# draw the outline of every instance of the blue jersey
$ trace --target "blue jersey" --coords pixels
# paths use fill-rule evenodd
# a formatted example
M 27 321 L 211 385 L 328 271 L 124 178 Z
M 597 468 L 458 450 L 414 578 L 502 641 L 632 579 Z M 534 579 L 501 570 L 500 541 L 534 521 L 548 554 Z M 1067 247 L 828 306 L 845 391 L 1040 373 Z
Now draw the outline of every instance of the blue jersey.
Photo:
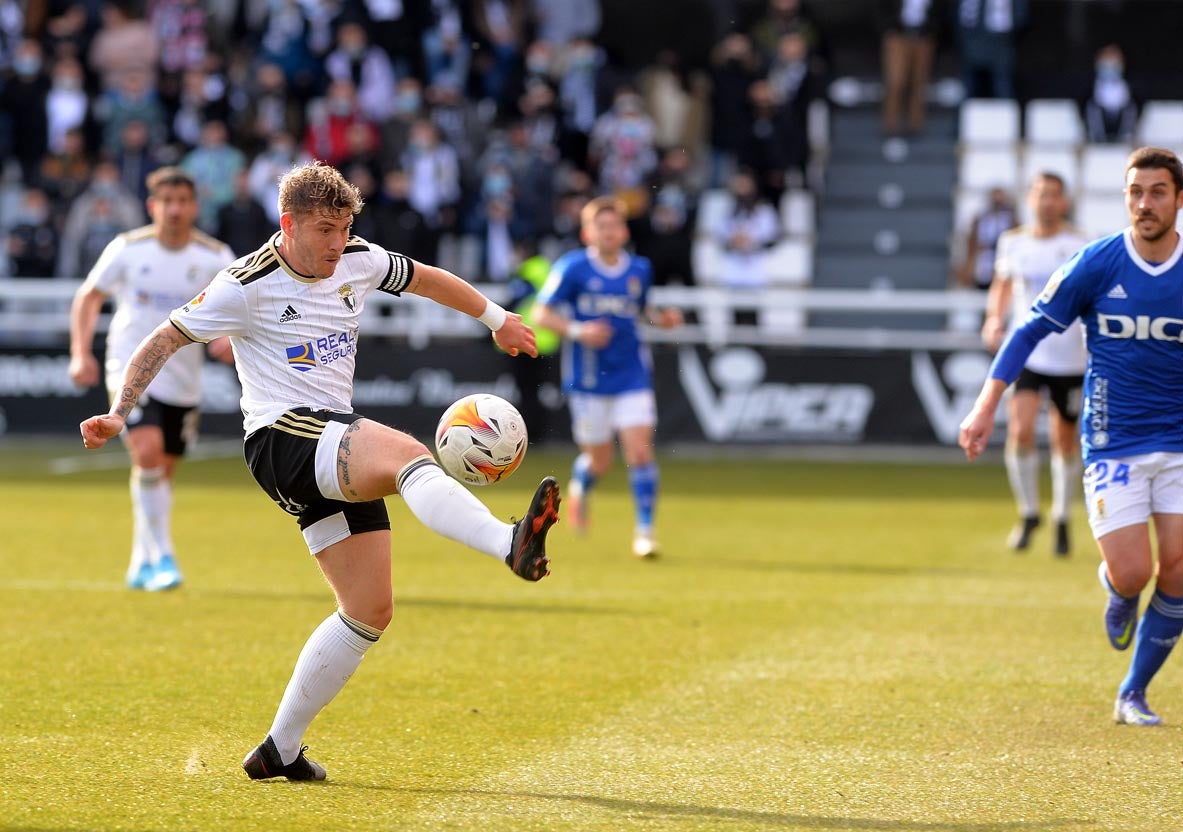
M 1089 361 L 1085 378 L 1085 399 L 1081 420 L 1082 446 L 1085 461 L 1118 458 L 1153 452 L 1183 452 L 1183 262 L 1183 238 L 1167 262 L 1154 266 L 1141 258 L 1134 248 L 1131 229 L 1091 243 L 1066 262 L 1052 278 L 1032 308 L 1061 330 L 1079 316 L 1085 325 Z
M 584 248 L 566 253 L 556 261 L 538 297 L 538 302 L 551 306 L 564 308 L 573 322 L 604 320 L 613 327 L 612 339 L 601 349 L 592 349 L 570 339 L 564 340 L 562 360 L 564 390 L 609 395 L 652 387 L 649 355 L 640 339 L 638 319 L 645 307 L 649 289 L 652 283 L 652 269 L 649 259 L 621 252 L 618 264 L 611 267 L 596 259 Z

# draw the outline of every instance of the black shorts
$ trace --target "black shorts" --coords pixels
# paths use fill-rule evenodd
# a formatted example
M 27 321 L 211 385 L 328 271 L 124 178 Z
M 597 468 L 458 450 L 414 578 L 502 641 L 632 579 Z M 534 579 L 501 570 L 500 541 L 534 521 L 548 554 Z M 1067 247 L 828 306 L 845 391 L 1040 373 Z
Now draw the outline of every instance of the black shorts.
M 358 414 L 349 414 L 306 408 L 297 408 L 287 412 L 275 424 L 252 432 L 245 440 L 244 453 L 248 467 L 255 479 L 263 489 L 283 510 L 297 518 L 302 531 L 320 521 L 338 514 L 343 515 L 350 534 L 390 529 L 389 518 L 385 503 L 382 499 L 365 502 L 349 502 L 330 499 L 323 496 L 316 482 L 315 459 L 319 436 L 317 424 L 332 421 L 350 424 L 364 418 Z M 295 419 L 305 428 L 298 434 L 283 429 L 283 422 Z
M 1024 368 L 1014 383 L 1015 391 L 1048 392 L 1049 399 L 1062 419 L 1074 423 L 1079 420 L 1082 405 L 1083 375 L 1056 376 L 1037 373 Z
M 163 446 L 166 454 L 174 456 L 183 456 L 189 443 L 195 442 L 197 437 L 200 415 L 198 407 L 186 407 L 166 404 L 145 394 L 129 414 L 126 421 L 126 426 L 129 430 L 149 426 L 161 428 L 163 435 Z

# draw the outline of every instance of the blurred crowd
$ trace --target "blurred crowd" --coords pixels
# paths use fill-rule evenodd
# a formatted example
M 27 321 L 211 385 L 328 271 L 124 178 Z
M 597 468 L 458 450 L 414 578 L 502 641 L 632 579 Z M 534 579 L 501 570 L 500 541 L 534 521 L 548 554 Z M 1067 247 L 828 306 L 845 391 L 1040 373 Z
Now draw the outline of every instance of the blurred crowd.
M 657 50 L 645 67 L 625 67 L 602 45 L 600 0 L 143 0 L 137 3 L 90 0 L 0 0 L 0 229 L 7 243 L 0 274 L 29 277 L 83 277 L 114 235 L 146 222 L 144 176 L 163 164 L 180 164 L 199 183 L 200 225 L 240 254 L 254 250 L 277 226 L 277 177 L 295 163 L 315 157 L 339 167 L 363 192 L 367 203 L 354 233 L 418 259 L 450 265 L 462 260 L 471 279 L 507 280 L 524 259 L 577 245 L 578 209 L 591 196 L 613 192 L 627 201 L 636 250 L 653 258 L 659 282 L 695 283 L 690 253 L 700 197 L 705 189 L 734 187 L 737 199 L 715 233 L 744 246 L 772 246 L 778 229 L 768 218 L 786 188 L 807 186 L 806 111 L 828 71 L 823 33 L 799 0 L 765 0 L 744 25 L 724 28 L 707 60 L 693 67 L 675 50 Z M 747 218 L 757 218 L 760 234 L 733 232 Z

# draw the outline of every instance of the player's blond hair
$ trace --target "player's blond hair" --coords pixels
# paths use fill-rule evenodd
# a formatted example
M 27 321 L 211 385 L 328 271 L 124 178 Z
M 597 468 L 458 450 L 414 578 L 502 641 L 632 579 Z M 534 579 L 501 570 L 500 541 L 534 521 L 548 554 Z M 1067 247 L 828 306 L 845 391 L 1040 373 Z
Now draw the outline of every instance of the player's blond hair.
M 333 167 L 318 161 L 312 161 L 294 167 L 280 179 L 278 205 L 280 213 L 289 213 L 299 216 L 315 214 L 326 214 L 336 217 L 359 213 L 364 204 L 360 190 Z
M 606 211 L 614 212 L 623 220 L 628 220 L 628 211 L 626 203 L 621 199 L 611 196 L 600 196 L 592 199 L 586 203 L 580 212 L 580 220 L 582 225 L 589 225 L 602 213 Z

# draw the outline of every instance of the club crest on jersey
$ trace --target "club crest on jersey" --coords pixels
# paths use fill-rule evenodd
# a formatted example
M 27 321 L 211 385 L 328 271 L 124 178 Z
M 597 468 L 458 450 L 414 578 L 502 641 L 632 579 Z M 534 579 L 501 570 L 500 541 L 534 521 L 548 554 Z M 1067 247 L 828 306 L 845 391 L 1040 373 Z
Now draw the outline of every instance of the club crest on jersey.
M 186 304 L 184 306 L 184 311 L 188 312 L 203 302 L 206 296 L 206 292 L 203 291 Z
M 641 296 L 641 279 L 635 276 L 629 276 L 627 283 L 629 296 L 635 298 Z
M 341 301 L 349 312 L 355 312 L 357 308 L 357 297 L 351 284 L 347 283 L 340 288 L 337 293 Z
M 286 348 L 286 354 L 288 365 L 301 372 L 306 372 L 314 368 L 317 362 L 311 341 L 305 343 Z

